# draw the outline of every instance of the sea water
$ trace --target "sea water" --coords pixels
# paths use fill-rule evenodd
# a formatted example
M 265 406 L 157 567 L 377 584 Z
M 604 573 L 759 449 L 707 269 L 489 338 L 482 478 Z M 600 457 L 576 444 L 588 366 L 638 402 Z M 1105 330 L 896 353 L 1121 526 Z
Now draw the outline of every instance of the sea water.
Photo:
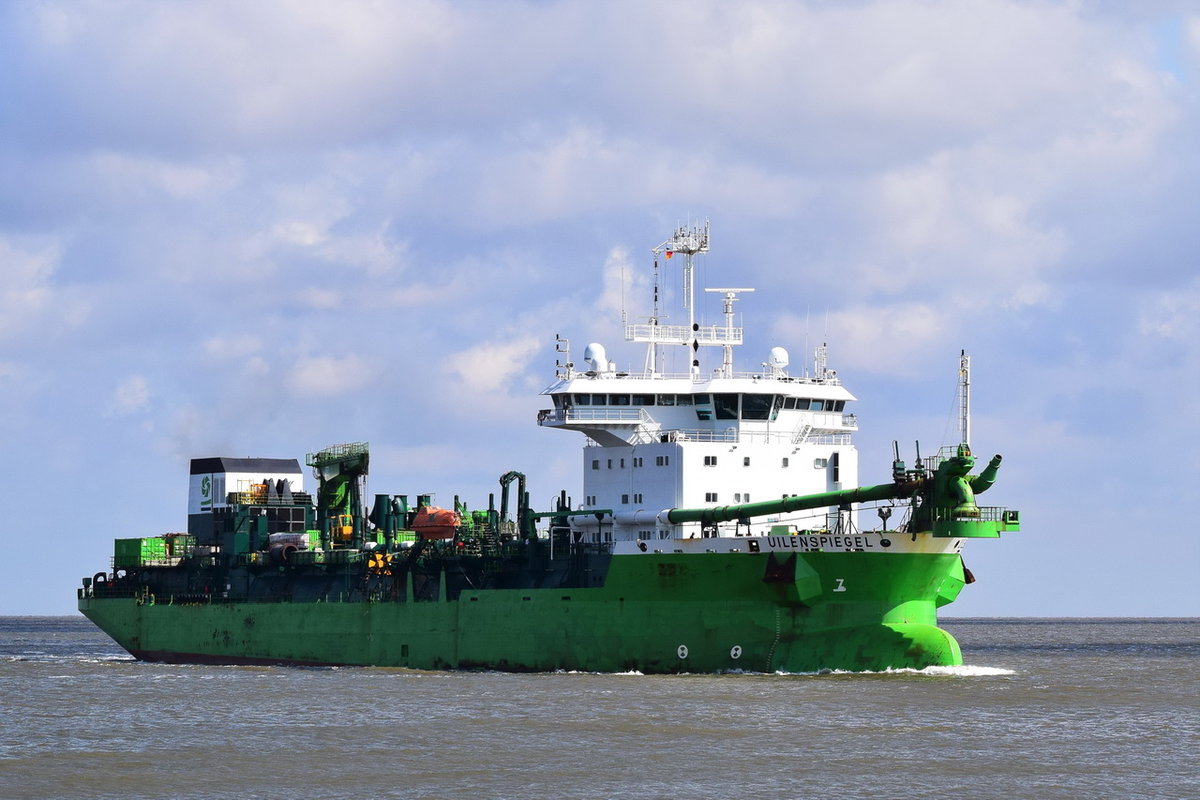
M 242 800 L 250 798 L 454 798 L 458 800 L 497 798 L 730 798 L 1200 798 L 1200 619 L 944 620 L 963 647 L 966 667 L 878 673 L 676 675 L 448 673 L 389 669 L 178 666 L 136 662 L 82 618 L 0 618 L 0 799 L 71 798 Z

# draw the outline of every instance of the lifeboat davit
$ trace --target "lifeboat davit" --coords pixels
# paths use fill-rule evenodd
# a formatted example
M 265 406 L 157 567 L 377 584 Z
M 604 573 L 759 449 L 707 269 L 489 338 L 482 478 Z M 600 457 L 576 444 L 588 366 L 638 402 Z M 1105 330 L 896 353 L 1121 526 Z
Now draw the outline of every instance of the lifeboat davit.
M 457 512 L 432 506 L 423 506 L 418 509 L 412 524 L 412 528 L 421 539 L 438 540 L 447 540 L 453 538 L 456 530 L 461 524 L 461 517 Z

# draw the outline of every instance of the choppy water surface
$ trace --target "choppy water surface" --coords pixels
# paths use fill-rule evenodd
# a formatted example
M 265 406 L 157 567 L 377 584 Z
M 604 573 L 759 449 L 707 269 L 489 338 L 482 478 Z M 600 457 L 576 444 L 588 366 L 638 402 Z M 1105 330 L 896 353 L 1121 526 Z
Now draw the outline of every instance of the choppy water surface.
M 0 618 L 0 798 L 238 798 L 685 798 L 998 797 L 1007 798 L 1199 798 L 1200 787 L 1200 620 L 956 620 L 943 623 L 963 644 L 966 668 L 878 674 L 661 676 L 577 674 L 428 673 L 378 669 L 316 669 L 155 665 L 133 661 L 82 618 Z

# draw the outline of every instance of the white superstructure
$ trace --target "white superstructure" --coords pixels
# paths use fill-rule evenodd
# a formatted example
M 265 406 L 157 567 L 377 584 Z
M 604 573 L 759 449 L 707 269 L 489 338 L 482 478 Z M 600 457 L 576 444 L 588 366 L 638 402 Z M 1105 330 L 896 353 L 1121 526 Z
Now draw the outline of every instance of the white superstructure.
M 856 399 L 826 366 L 825 346 L 818 347 L 811 376 L 791 377 L 787 351 L 775 346 L 757 372 L 735 372 L 732 349 L 743 343 L 743 329 L 734 325 L 733 305 L 749 288 L 708 288 L 724 297 L 724 324 L 702 326 L 695 321 L 692 258 L 708 251 L 709 225 L 701 227 L 683 228 L 652 252 L 667 258 L 683 255 L 683 301 L 687 325 L 660 325 L 657 285 L 654 312 L 646 324 L 625 324 L 625 340 L 648 344 L 645 368 L 640 372 L 618 370 L 600 344 L 588 344 L 580 368 L 571 361 L 568 342 L 559 338 L 557 350 L 566 356 L 554 384 L 544 390 L 554 406 L 539 413 L 539 425 L 578 431 L 589 437 L 583 452 L 584 496 L 576 508 L 606 513 L 573 516 L 571 525 L 586 541 L 618 541 L 768 534 L 779 524 L 814 530 L 841 528 L 851 520 L 850 513 L 828 508 L 701 529 L 700 523 L 670 524 L 664 512 L 670 509 L 742 504 L 858 487 L 858 457 L 850 437 L 858 425 L 846 405 Z M 672 375 L 661 370 L 664 346 L 689 348 L 688 372 Z M 720 346 L 722 360 L 706 374 L 701 369 L 700 349 Z

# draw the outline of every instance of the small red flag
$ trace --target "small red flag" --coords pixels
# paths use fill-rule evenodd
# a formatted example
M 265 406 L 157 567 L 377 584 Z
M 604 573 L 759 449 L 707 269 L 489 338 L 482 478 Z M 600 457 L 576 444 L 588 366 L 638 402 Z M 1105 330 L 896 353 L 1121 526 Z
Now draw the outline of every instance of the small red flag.
M 671 259 L 673 255 L 673 251 L 666 251 L 664 256 L 668 259 Z

